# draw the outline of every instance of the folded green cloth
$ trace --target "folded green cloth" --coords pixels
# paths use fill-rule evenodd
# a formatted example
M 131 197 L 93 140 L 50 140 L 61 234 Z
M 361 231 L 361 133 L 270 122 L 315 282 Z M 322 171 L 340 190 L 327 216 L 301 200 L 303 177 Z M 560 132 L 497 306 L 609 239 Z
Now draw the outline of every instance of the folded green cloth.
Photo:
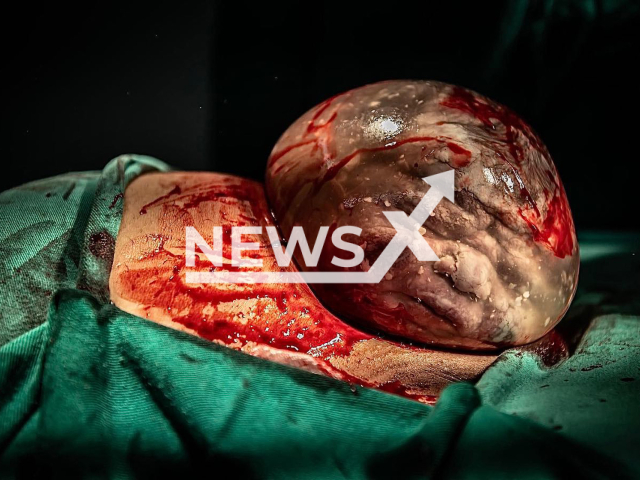
M 168 169 L 163 163 L 146 157 L 124 156 L 112 161 L 103 172 L 67 175 L 33 183 L 0 194 L 1 281 L 0 286 L 0 472 L 2 478 L 41 476 L 130 478 L 201 473 L 246 478 L 557 478 L 640 478 L 637 454 L 640 443 L 640 319 L 638 315 L 638 258 L 631 254 L 640 245 L 638 235 L 580 235 L 583 257 L 580 292 L 565 322 L 588 328 L 570 359 L 550 369 L 540 364 L 534 353 L 506 352 L 475 386 L 463 383 L 447 387 L 435 408 L 374 390 L 359 388 L 242 354 L 122 312 L 108 302 L 109 258 L 122 214 L 122 192 L 129 180 L 146 171 Z

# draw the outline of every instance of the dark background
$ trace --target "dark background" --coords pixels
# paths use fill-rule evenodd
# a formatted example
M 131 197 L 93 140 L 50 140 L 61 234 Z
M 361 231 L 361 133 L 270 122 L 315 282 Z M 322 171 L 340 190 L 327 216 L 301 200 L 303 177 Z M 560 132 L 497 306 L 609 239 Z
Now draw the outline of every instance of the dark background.
M 565 184 L 578 228 L 638 229 L 638 146 L 640 10 L 637 2 L 580 0 L 559 2 L 514 0 L 498 2 L 425 2 L 407 7 L 400 2 L 358 5 L 342 2 L 211 2 L 153 3 L 95 2 L 80 9 L 55 3 L 42 7 L 27 5 L 3 16 L 3 77 L 10 85 L 4 88 L 1 190 L 35 179 L 75 170 L 101 169 L 108 160 L 122 153 L 142 153 L 155 156 L 179 168 L 224 171 L 261 180 L 269 152 L 283 130 L 302 113 L 329 96 L 363 84 L 391 78 L 435 79 L 467 86 L 508 105 L 529 121 L 548 145 Z

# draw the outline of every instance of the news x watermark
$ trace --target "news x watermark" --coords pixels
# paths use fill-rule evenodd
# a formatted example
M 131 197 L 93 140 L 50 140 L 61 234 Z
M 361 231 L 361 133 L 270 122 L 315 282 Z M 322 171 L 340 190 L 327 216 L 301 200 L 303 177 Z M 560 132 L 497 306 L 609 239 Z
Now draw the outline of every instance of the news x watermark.
M 410 215 L 400 211 L 383 212 L 396 231 L 395 235 L 367 272 L 323 272 L 207 271 L 189 271 L 185 274 L 187 283 L 328 283 L 379 283 L 384 277 L 405 248 L 409 248 L 419 261 L 435 261 L 439 259 L 419 230 L 444 197 L 454 203 L 454 169 L 421 179 L 431 186 Z M 267 225 L 266 229 L 278 266 L 289 267 L 293 253 L 298 244 L 307 266 L 316 267 L 330 227 L 321 226 L 312 251 L 301 226 L 294 227 L 285 249 L 281 244 L 276 227 Z M 186 227 L 186 267 L 195 267 L 196 246 L 214 266 L 223 266 L 223 233 L 221 225 L 213 228 L 213 246 L 209 244 L 194 227 Z M 242 257 L 242 252 L 259 250 L 260 243 L 242 241 L 243 235 L 263 235 L 263 228 L 259 226 L 233 227 L 231 232 L 232 256 L 230 265 L 239 269 L 262 267 L 262 259 Z M 337 248 L 353 253 L 353 258 L 345 260 L 334 256 L 330 262 L 339 267 L 350 268 L 358 265 L 364 260 L 364 250 L 358 245 L 347 242 L 341 238 L 346 234 L 361 235 L 361 229 L 354 226 L 343 226 L 332 231 L 331 240 Z

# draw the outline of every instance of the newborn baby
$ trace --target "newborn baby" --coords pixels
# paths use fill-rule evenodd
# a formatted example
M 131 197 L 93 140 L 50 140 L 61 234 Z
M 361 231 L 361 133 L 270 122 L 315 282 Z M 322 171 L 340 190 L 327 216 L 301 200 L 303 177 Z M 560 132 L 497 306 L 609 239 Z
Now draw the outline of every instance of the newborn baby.
M 429 403 L 448 382 L 475 379 L 497 356 L 432 349 L 424 344 L 478 350 L 532 342 L 547 333 L 562 317 L 573 295 L 577 281 L 578 255 L 573 223 L 562 186 L 545 148 L 530 128 L 507 109 L 466 90 L 435 82 L 386 82 L 357 89 L 327 100 L 296 121 L 279 141 L 268 161 L 266 191 L 261 184 L 230 175 L 182 172 L 144 174 L 133 181 L 125 191 L 123 216 L 117 240 L 109 285 L 111 299 L 120 309 L 244 352 L 357 384 L 383 389 Z M 194 283 L 187 281 L 187 272 L 229 273 L 247 271 L 294 273 L 298 267 L 304 271 L 367 272 L 397 232 L 384 213 L 410 214 L 431 189 L 422 178 L 451 171 L 456 193 L 440 201 L 418 231 L 439 259 L 420 262 L 409 248 L 404 250 L 378 284 Z M 335 258 L 352 259 L 353 254 L 337 248 L 335 242 L 324 241 L 317 266 L 307 265 L 298 247 L 293 253 L 298 265 L 277 263 L 273 248 L 281 248 L 266 231 L 280 233 L 286 245 L 295 227 L 302 227 L 311 247 L 322 226 L 329 237 L 341 226 L 356 227 L 361 234 L 348 234 L 342 239 L 363 248 L 363 258 L 350 267 L 336 267 Z M 254 228 L 242 241 L 255 243 L 256 250 L 245 252 L 245 258 L 262 261 L 260 267 L 243 267 L 232 264 L 234 227 Z M 551 364 L 566 353 L 562 340 L 552 333 L 538 344 Z M 185 244 L 190 227 L 205 237 L 191 262 L 187 260 Z M 219 227 L 221 264 L 212 263 L 205 244 L 215 243 L 215 229 Z
M 307 237 L 314 240 L 322 226 L 330 226 L 330 230 L 349 225 L 362 229 L 359 237 L 350 237 L 365 250 L 364 262 L 349 270 L 368 271 L 396 232 L 384 212 L 399 211 L 410 214 L 430 188 L 421 178 L 455 168 L 455 203 L 443 199 L 419 230 L 440 260 L 421 263 L 407 248 L 379 284 L 320 284 L 311 286 L 324 304 L 336 314 L 375 329 L 421 342 L 459 348 L 486 349 L 529 343 L 551 330 L 566 312 L 577 286 L 579 258 L 574 226 L 566 196 L 547 149 L 529 126 L 507 108 L 466 89 L 436 82 L 392 81 L 362 87 L 329 99 L 299 118 L 278 140 L 267 166 L 266 190 L 284 238 L 288 239 L 294 226 L 302 226 Z M 299 249 L 295 257 L 302 270 L 345 270 L 331 263 L 336 248 L 326 241 L 317 267 L 306 265 Z

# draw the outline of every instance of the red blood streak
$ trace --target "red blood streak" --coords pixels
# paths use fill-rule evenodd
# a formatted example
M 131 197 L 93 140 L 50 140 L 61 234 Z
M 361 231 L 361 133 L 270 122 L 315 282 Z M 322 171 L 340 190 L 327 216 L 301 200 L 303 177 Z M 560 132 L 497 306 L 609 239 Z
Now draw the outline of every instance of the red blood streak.
M 532 232 L 533 237 L 535 241 L 545 244 L 552 250 L 557 257 L 561 258 L 573 254 L 574 244 L 571 226 L 572 226 L 572 218 L 564 190 L 561 186 L 548 204 L 548 208 L 546 216 L 541 225 L 520 209 L 519 211 L 520 215 L 528 225 Z
M 461 87 L 454 87 L 452 93 L 448 98 L 441 102 L 441 105 L 468 113 L 479 120 L 488 128 L 492 130 L 496 130 L 496 125 L 494 120 L 503 125 L 505 129 L 505 141 L 508 145 L 511 154 L 515 161 L 519 162 L 523 160 L 523 153 L 522 148 L 517 141 L 517 133 L 519 132 L 527 138 L 533 147 L 539 150 L 543 150 L 543 146 L 539 139 L 531 127 L 512 111 L 506 107 L 493 102 L 487 99 L 481 100 L 481 97 L 475 95 L 471 92 Z
M 170 192 L 157 198 L 153 201 L 143 206 L 140 211 L 141 214 L 146 214 L 148 209 L 152 207 L 157 207 L 169 204 L 180 208 L 186 212 L 191 208 L 195 208 L 199 207 L 201 203 L 215 201 L 220 203 L 231 204 L 239 202 L 246 202 L 252 205 L 255 212 L 259 212 L 263 218 L 270 218 L 270 213 L 259 207 L 263 204 L 258 202 L 260 198 L 250 190 L 239 185 L 232 185 L 212 185 L 197 186 L 192 188 L 187 192 L 182 192 L 179 186 L 174 187 Z M 234 218 L 239 217 L 234 214 Z M 180 202 L 179 206 L 176 202 Z
M 345 95 L 350 92 L 346 92 L 332 96 L 323 102 L 318 106 L 316 111 L 313 116 L 311 121 L 307 127 L 307 134 L 313 133 L 317 131 L 325 128 L 331 124 L 335 120 L 337 116 L 337 110 L 333 112 L 333 113 L 328 120 L 321 124 L 316 124 L 317 121 L 322 115 L 332 104 L 336 99 Z
M 123 198 L 123 193 L 118 193 L 118 194 L 114 196 L 112 203 L 109 205 L 109 209 L 113 209 L 119 200 Z
M 447 145 L 452 152 L 456 154 L 463 155 L 469 157 L 471 156 L 471 152 L 468 150 L 452 142 L 447 142 Z
M 323 184 L 333 179 L 341 169 L 357 156 L 363 153 L 371 153 L 394 149 L 406 144 L 433 141 L 444 143 L 451 148 L 451 142 L 442 138 L 427 136 L 420 136 L 418 137 L 410 137 L 378 147 L 362 148 L 357 150 L 337 161 L 327 169 L 323 176 L 316 182 L 316 188 L 319 188 Z M 466 150 L 456 145 L 460 150 Z
M 454 155 L 452 167 L 457 168 L 462 168 L 468 166 L 471 160 L 471 152 L 464 148 L 453 142 L 447 142 L 448 147 Z
M 175 185 L 171 191 L 164 195 L 145 205 L 141 208 L 139 214 L 143 215 L 147 213 L 147 209 L 151 207 L 161 203 L 172 196 L 181 193 L 181 189 L 179 185 Z
M 316 123 L 322 115 L 332 104 L 336 99 L 349 93 L 348 91 L 334 96 L 326 100 L 319 105 L 310 122 L 306 129 L 305 133 L 303 137 L 306 137 L 311 134 L 315 134 L 320 131 L 325 129 L 333 123 L 337 117 L 338 110 L 334 111 L 330 117 L 324 122 L 320 124 Z M 315 149 L 325 146 L 326 143 L 322 137 L 315 136 L 317 137 L 298 142 L 288 146 L 279 151 L 272 154 L 268 162 L 268 167 L 272 166 L 276 162 L 285 155 L 291 151 L 305 145 L 313 144 Z M 281 169 L 279 167 L 274 174 Z
M 268 163 L 270 167 L 278 160 L 291 151 L 302 146 L 316 143 L 318 139 L 308 139 L 310 140 L 305 140 L 288 146 L 284 148 L 278 152 L 274 152 L 271 156 Z
M 324 107 L 318 111 L 311 122 L 307 128 L 307 133 L 312 133 L 327 127 L 329 125 L 336 119 L 337 115 L 337 111 L 333 112 L 330 118 L 321 124 L 316 124 L 315 122 L 320 115 L 328 106 Z

